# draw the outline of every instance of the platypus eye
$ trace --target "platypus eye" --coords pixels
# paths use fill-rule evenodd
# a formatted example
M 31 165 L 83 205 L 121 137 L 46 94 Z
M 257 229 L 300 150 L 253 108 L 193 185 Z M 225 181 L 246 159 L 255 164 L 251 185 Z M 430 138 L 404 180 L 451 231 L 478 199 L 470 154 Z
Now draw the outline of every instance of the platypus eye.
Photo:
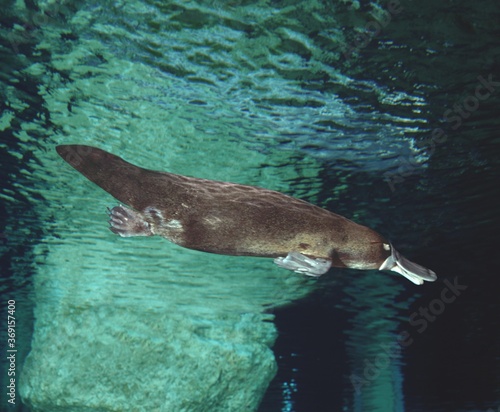
M 384 249 L 388 251 L 392 249 L 391 248 L 390 244 L 388 244 L 384 243 L 383 246 Z

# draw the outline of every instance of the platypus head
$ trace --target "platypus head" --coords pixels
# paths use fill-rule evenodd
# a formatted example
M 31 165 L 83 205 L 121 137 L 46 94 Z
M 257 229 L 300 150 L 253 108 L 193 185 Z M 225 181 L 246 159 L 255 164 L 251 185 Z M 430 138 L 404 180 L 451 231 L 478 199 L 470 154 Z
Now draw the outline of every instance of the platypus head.
M 385 243 L 381 245 L 387 252 L 388 256 L 379 268 L 379 270 L 390 270 L 401 274 L 415 284 L 420 285 L 424 283 L 424 281 L 435 281 L 437 278 L 436 274 L 432 271 L 424 267 L 410 261 L 403 256 L 389 243 Z

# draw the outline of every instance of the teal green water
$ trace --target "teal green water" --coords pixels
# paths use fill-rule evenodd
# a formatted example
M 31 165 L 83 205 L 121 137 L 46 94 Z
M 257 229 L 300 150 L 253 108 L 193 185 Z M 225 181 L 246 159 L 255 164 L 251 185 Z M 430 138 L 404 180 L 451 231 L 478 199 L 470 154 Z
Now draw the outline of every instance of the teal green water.
M 498 184 L 497 91 L 477 104 L 457 131 L 442 113 L 475 93 L 480 76 L 497 75 L 497 7 L 447 3 L 438 11 L 432 3 L 401 3 L 402 11 L 389 11 L 387 3 L 340 2 L 151 1 L 6 2 L 1 21 L 1 205 L 2 303 L 16 299 L 17 333 L 16 410 L 48 411 L 351 411 L 488 410 L 499 405 L 498 333 L 492 313 L 497 313 L 495 271 L 489 267 L 498 207 L 493 198 Z M 118 238 L 108 230 L 106 209 L 117 202 L 73 170 L 55 153 L 55 145 L 72 143 L 95 145 L 145 168 L 266 187 L 299 197 L 373 227 L 437 271 L 441 281 L 417 289 L 402 278 L 379 272 L 333 271 L 316 281 L 280 269 L 267 259 L 218 256 L 187 250 L 157 238 Z M 439 298 L 447 280 L 457 277 L 470 289 L 421 333 L 413 315 Z M 366 44 L 359 37 L 375 22 L 390 19 Z M 396 344 L 401 332 L 409 332 L 413 342 L 403 350 Z M 448 138 L 434 141 L 428 137 L 437 126 L 445 128 Z M 9 406 L 3 389 L 0 409 Z M 2 363 L 2 388 L 8 382 Z M 471 359 L 469 353 L 483 353 L 480 359 Z

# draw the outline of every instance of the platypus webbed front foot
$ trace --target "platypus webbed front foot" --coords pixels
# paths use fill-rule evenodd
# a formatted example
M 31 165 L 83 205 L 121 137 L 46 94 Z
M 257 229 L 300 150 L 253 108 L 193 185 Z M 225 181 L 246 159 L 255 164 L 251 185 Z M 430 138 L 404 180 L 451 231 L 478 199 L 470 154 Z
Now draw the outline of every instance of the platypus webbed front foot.
M 384 262 L 378 270 L 390 270 L 399 273 L 415 284 L 420 285 L 427 281 L 434 282 L 437 278 L 435 272 L 422 266 L 410 261 L 403 256 L 390 244 L 391 254 Z
M 108 208 L 110 229 L 114 233 L 123 237 L 140 236 L 150 236 L 154 235 L 148 222 L 147 222 L 142 214 L 126 207 L 121 205 L 113 207 L 110 211 Z
M 332 264 L 330 260 L 318 258 L 316 259 L 310 258 L 298 252 L 291 252 L 285 257 L 279 257 L 274 259 L 274 263 L 283 268 L 295 271 L 295 272 L 304 274 L 308 276 L 318 277 L 327 272 L 330 268 Z

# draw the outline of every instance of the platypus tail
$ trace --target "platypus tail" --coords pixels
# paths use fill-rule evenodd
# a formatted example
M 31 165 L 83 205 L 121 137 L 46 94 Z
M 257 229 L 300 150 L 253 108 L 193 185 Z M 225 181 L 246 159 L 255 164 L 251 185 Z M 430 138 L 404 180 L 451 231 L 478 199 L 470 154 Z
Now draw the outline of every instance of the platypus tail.
M 99 186 L 119 201 L 136 209 L 140 210 L 148 205 L 145 203 L 143 193 L 146 189 L 144 187 L 145 180 L 153 187 L 155 179 L 160 173 L 147 170 L 134 165 L 125 161 L 119 157 L 95 147 L 83 145 L 60 145 L 56 147 L 57 153 L 68 163 L 87 178 Z
M 420 285 L 424 283 L 424 281 L 435 281 L 437 278 L 436 274 L 431 270 L 410 261 L 403 256 L 391 245 L 391 255 L 384 262 L 378 270 L 390 270 L 399 273 L 415 284 Z

